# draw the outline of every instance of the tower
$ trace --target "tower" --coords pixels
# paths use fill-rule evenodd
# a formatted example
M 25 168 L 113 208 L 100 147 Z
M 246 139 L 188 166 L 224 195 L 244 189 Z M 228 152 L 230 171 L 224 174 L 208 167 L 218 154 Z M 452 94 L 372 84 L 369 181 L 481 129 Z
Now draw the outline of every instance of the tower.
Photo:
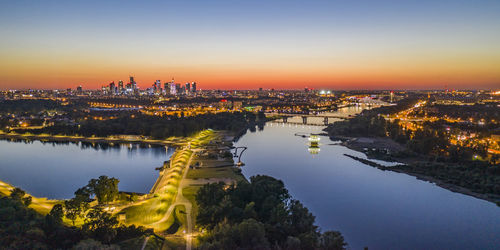
M 173 79 L 170 85 L 170 94 L 175 95 L 176 95 L 177 91 L 175 83 L 174 84 Z
M 191 92 L 196 93 L 196 82 L 192 82 L 191 87 Z
M 119 92 L 122 92 L 124 88 L 123 81 L 121 80 L 119 80 L 118 84 Z

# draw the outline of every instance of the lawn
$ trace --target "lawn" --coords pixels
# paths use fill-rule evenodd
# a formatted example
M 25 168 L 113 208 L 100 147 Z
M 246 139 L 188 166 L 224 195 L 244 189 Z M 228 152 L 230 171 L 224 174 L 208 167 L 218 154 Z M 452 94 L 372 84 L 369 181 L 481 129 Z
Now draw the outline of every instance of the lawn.
M 164 230 L 168 226 L 163 223 L 156 225 L 150 225 L 159 221 L 163 218 L 169 207 L 172 202 L 174 195 L 170 194 L 163 194 L 156 197 L 154 197 L 143 202 L 139 204 L 128 207 L 122 210 L 119 214 L 125 214 L 125 223 L 131 225 L 131 224 L 144 226 L 147 227 L 152 227 L 157 230 L 160 231 Z
M 228 178 L 233 179 L 237 181 L 243 181 L 245 180 L 244 176 L 240 173 L 238 168 L 232 167 L 201 167 L 203 168 L 189 170 L 189 171 L 186 178 L 193 179 L 219 178 Z
M 189 200 L 192 204 L 192 211 L 191 215 L 193 223 L 193 225 L 197 226 L 196 225 L 196 217 L 198 213 L 198 206 L 196 202 L 196 195 L 200 187 L 198 186 L 189 186 L 191 187 L 187 187 L 182 190 L 183 196 Z

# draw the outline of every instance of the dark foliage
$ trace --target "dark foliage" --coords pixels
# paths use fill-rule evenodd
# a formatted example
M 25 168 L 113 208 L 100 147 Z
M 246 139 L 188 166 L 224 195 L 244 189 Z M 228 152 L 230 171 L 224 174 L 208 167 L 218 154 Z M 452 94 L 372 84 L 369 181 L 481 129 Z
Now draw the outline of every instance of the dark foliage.
M 124 134 L 147 136 L 160 139 L 172 136 L 187 136 L 205 129 L 227 130 L 236 132 L 246 128 L 250 124 L 255 123 L 256 119 L 256 115 L 252 113 L 241 112 L 229 113 L 207 114 L 189 117 L 165 116 L 161 117 L 157 116 L 143 115 L 135 112 L 132 114 L 122 113 L 114 119 L 102 120 L 95 120 L 91 119 L 79 121 L 79 125 L 56 125 L 40 129 L 29 130 L 31 133 L 38 134 L 42 133 L 68 135 L 80 135 L 89 137 L 94 135 L 99 137 L 103 137 L 111 135 Z
M 315 218 L 300 202 L 291 198 L 282 181 L 266 176 L 258 175 L 250 178 L 250 183 L 240 181 L 236 186 L 225 187 L 224 183 L 207 184 L 202 187 L 197 194 L 196 199 L 200 209 L 197 218 L 197 223 L 208 229 L 207 235 L 200 238 L 202 249 L 268 249 L 272 247 L 290 248 L 291 244 L 299 249 L 320 249 L 324 246 L 338 246 L 324 249 L 343 249 L 346 245 L 339 232 L 326 233 L 322 235 L 314 224 Z M 338 235 L 334 238 L 330 235 Z

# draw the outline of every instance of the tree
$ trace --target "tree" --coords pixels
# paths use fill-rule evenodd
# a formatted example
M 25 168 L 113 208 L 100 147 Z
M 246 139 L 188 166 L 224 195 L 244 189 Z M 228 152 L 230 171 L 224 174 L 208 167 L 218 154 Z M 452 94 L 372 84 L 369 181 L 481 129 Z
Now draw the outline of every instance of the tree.
M 88 212 L 86 216 L 84 225 L 82 227 L 83 230 L 95 238 L 100 240 L 105 243 L 109 243 L 116 237 L 117 233 L 116 227 L 118 224 L 118 220 L 110 214 L 104 211 L 100 208 L 94 208 Z
M 13 189 L 10 195 L 11 198 L 15 200 L 21 200 L 25 195 L 26 194 L 24 190 L 21 189 L 16 187 L 16 188 Z
M 115 178 L 110 178 L 106 176 L 101 176 L 97 179 L 91 179 L 87 185 L 88 193 L 94 194 L 100 204 L 110 202 L 116 199 L 118 195 L 118 186 L 119 180 Z M 86 190 L 79 191 L 83 194 L 85 194 Z
M 258 222 L 254 219 L 247 219 L 240 223 L 237 227 L 238 234 L 240 239 L 239 240 L 239 247 L 244 248 L 260 249 L 264 249 L 268 248 L 269 244 L 265 236 L 265 229 L 263 223 Z
M 200 245 L 200 249 L 269 249 L 269 244 L 265 236 L 265 230 L 263 224 L 253 219 L 249 219 L 239 223 L 241 224 L 232 225 L 225 221 L 218 224 L 208 234 L 201 236 L 202 242 Z
M 80 217 L 84 209 L 83 209 L 85 205 L 83 205 L 81 200 L 74 198 L 73 199 L 67 200 L 64 202 L 65 212 L 66 217 L 72 221 L 73 225 L 75 225 L 75 220 Z
M 345 244 L 344 238 L 341 234 L 340 232 L 334 231 L 328 231 L 324 233 L 320 236 L 319 243 L 319 249 L 324 250 L 342 250 L 347 248 L 345 248 L 347 244 L 346 242 Z
M 314 224 L 315 218 L 298 200 L 292 200 L 282 181 L 266 176 L 257 176 L 250 177 L 250 182 L 240 182 L 236 185 L 225 187 L 224 183 L 207 184 L 200 188 L 196 196 L 199 208 L 197 223 L 209 230 L 205 236 L 200 237 L 201 249 L 265 249 L 272 246 L 278 249 L 315 249 L 321 245 L 319 240 L 321 235 Z M 324 239 L 326 246 L 331 246 L 328 240 L 332 237 Z
M 62 204 L 57 204 L 53 206 L 53 207 L 49 213 L 49 215 L 55 219 L 57 221 L 61 223 L 64 215 L 64 211 L 63 206 Z
M 22 201 L 25 206 L 29 206 L 32 202 L 32 197 L 30 196 L 29 196 L 22 198 Z

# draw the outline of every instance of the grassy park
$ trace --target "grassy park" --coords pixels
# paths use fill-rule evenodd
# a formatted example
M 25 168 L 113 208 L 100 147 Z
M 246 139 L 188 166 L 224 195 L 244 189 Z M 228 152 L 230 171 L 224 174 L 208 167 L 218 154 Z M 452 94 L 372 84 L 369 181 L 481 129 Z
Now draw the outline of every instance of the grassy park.
M 150 193 L 142 196 L 135 195 L 133 200 L 130 194 L 121 193 L 115 200 L 98 205 L 96 200 L 90 203 L 90 208 L 98 206 L 111 213 L 121 223 L 128 226 L 133 225 L 152 229 L 166 239 L 165 243 L 167 247 L 185 246 L 186 242 L 185 236 L 188 229 L 188 215 L 192 221 L 192 227 L 196 227 L 196 217 L 198 210 L 195 197 L 202 184 L 192 183 L 192 181 L 213 182 L 233 180 L 233 181 L 246 180 L 241 174 L 240 169 L 233 167 L 234 162 L 231 157 L 213 159 L 198 154 L 207 150 L 207 145 L 219 143 L 222 137 L 217 132 L 210 130 L 204 130 L 191 137 L 178 139 L 169 138 L 170 141 L 183 141 L 182 146 L 178 147 L 170 159 L 169 163 L 160 170 L 159 176 Z M 48 214 L 54 205 L 65 203 L 61 200 L 50 200 L 46 198 L 32 197 L 32 203 L 28 206 L 43 215 Z M 74 220 L 63 217 L 63 222 L 68 226 L 75 226 L 79 227 L 84 224 L 84 218 L 88 211 L 84 212 Z M 14 187 L 7 183 L 0 181 L 0 195 L 8 196 Z M 142 237 L 129 240 L 128 245 L 141 247 L 146 238 Z M 147 247 L 159 245 L 158 235 L 150 237 L 147 241 Z M 72 139 L 79 139 L 75 135 Z M 37 135 L 42 138 L 45 135 Z M 24 136 L 31 136 L 29 133 Z M 60 136 L 50 136 L 55 138 Z M 189 204 L 189 208 L 185 204 Z

